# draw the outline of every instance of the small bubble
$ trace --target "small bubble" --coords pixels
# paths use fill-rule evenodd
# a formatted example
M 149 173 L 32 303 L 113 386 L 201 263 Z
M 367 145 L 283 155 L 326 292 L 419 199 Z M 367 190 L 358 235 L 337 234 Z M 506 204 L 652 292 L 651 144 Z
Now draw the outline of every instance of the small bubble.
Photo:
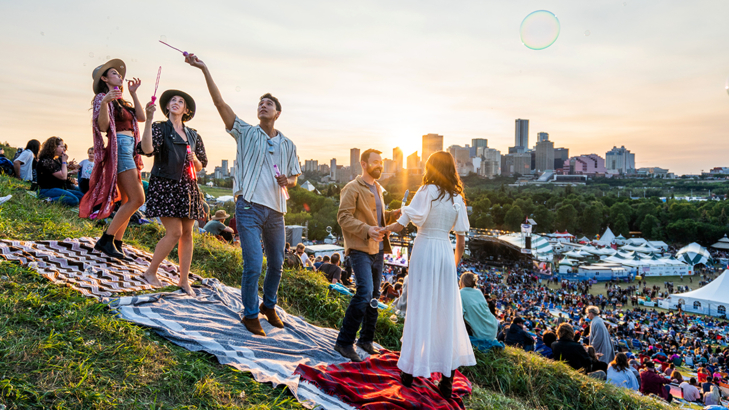
M 40 32 L 40 35 L 43 36 L 44 36 L 44 32 Z
M 90 58 L 93 58 L 94 57 L 94 53 L 92 52 L 90 52 L 89 55 Z
M 160 41 L 165 41 L 166 43 L 167 39 L 165 35 L 161 35 L 160 37 Z
M 108 61 L 110 59 L 110 55 L 107 55 L 106 58 Z
M 241 91 L 241 87 L 240 86 L 236 86 L 235 90 L 237 91 L 235 92 L 239 92 Z
M 590 35 L 590 31 L 588 30 L 585 31 L 585 36 L 589 36 Z

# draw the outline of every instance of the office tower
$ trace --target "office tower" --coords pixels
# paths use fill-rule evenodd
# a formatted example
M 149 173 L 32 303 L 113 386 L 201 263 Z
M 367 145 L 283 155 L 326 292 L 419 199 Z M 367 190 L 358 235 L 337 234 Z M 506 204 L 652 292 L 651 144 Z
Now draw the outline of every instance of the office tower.
M 549 139 L 549 134 L 545 132 L 541 132 L 537 133 L 537 142 L 550 140 Z
M 605 164 L 606 169 L 610 171 L 617 171 L 622 174 L 635 173 L 635 155 L 623 146 L 620 148 L 615 147 L 606 153 Z
M 330 169 L 329 165 L 325 164 L 320 164 L 318 168 L 320 174 L 328 174 L 330 173 Z
M 421 168 L 420 159 L 416 152 L 407 157 L 407 163 L 408 173 L 411 174 L 420 174 Z
M 562 169 L 564 165 L 564 161 L 569 160 L 569 149 L 565 148 L 554 148 L 554 170 L 558 170 Z
M 484 138 L 474 138 L 476 139 L 472 139 L 472 143 L 471 146 L 477 148 L 488 147 L 488 140 Z
M 399 147 L 395 147 L 393 150 L 393 160 L 395 164 L 395 171 L 393 172 L 397 173 L 402 171 L 404 166 L 403 161 L 403 152 Z
M 536 148 L 535 169 L 538 171 L 545 171 L 554 169 L 554 155 L 555 151 L 553 142 L 546 139 L 537 141 Z M 542 134 L 546 135 L 546 133 L 539 133 Z
M 227 177 L 228 176 L 230 175 L 229 170 L 228 164 L 228 160 L 222 160 L 222 162 L 221 166 L 223 175 Z
M 479 147 L 477 150 L 477 156 L 480 160 L 480 164 L 478 172 L 478 175 L 490 178 L 501 174 L 502 157 L 500 151 L 498 150 L 486 147 Z
M 469 162 L 470 158 L 470 148 L 465 148 L 457 145 L 453 145 L 448 148 L 448 152 L 452 155 L 456 163 L 456 167 L 462 166 Z
M 358 175 L 360 175 L 362 170 L 360 162 L 360 149 L 356 148 L 352 148 L 350 151 L 350 167 L 351 179 L 354 179 Z
M 330 161 L 330 177 L 331 179 L 336 181 L 337 179 L 337 163 L 336 158 L 332 158 Z
M 443 150 L 443 136 L 436 134 L 428 134 L 422 136 L 422 153 L 421 168 L 424 168 L 425 164 L 432 153 Z
M 527 175 L 531 173 L 531 152 L 526 152 L 524 153 L 510 153 L 501 157 L 502 164 L 501 162 L 502 175 L 512 176 L 516 174 L 523 175 Z
M 319 164 L 318 165 L 318 160 L 305 160 L 304 168 L 304 172 L 318 172 Z
M 528 142 L 529 124 L 529 119 L 516 119 L 515 122 L 515 148 L 522 148 L 517 152 L 524 152 L 529 146 Z

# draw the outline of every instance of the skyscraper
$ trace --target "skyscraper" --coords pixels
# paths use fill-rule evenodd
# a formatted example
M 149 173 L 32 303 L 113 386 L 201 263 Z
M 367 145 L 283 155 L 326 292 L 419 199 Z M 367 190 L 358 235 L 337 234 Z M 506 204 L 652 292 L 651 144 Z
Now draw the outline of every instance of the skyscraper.
M 228 160 L 222 160 L 221 166 L 223 174 L 226 177 L 230 175 L 229 170 L 228 164 Z
M 623 146 L 620 148 L 615 147 L 606 153 L 605 164 L 607 170 L 613 171 L 617 171 L 622 174 L 635 173 L 635 155 Z
M 515 119 L 515 146 L 518 152 L 524 152 L 529 146 L 528 142 L 529 124 L 529 119 Z
M 305 172 L 318 172 L 319 164 L 318 165 L 318 160 L 305 160 L 304 171 Z
M 545 132 L 539 132 L 537 135 L 537 142 L 550 140 L 549 139 L 549 134 Z
M 476 139 L 472 139 L 472 147 L 479 148 L 484 147 L 488 147 L 488 140 L 484 138 L 474 138 Z
M 428 134 L 422 136 L 422 152 L 421 168 L 424 168 L 425 164 L 432 153 L 443 150 L 443 136 L 436 134 Z
M 331 179 L 336 181 L 337 179 L 337 165 L 336 158 L 332 158 L 330 161 L 330 177 Z
M 411 155 L 407 157 L 407 163 L 408 173 L 411 174 L 419 174 L 421 171 L 420 159 L 416 152 L 411 153 Z
M 569 160 L 569 149 L 565 148 L 554 148 L 554 169 L 557 170 L 562 169 L 564 165 L 564 161 Z
M 539 140 L 536 144 L 536 148 L 535 169 L 539 171 L 545 171 L 554 169 L 554 155 L 555 151 L 553 142 L 546 139 L 543 140 Z M 541 134 L 548 135 L 545 133 L 539 133 Z
M 354 179 L 358 175 L 360 175 L 362 170 L 360 162 L 360 148 L 351 148 L 350 151 L 350 167 L 351 179 Z
M 404 166 L 403 161 L 403 152 L 399 147 L 395 147 L 393 150 L 393 160 L 395 164 L 395 171 L 393 172 L 397 173 L 402 171 Z

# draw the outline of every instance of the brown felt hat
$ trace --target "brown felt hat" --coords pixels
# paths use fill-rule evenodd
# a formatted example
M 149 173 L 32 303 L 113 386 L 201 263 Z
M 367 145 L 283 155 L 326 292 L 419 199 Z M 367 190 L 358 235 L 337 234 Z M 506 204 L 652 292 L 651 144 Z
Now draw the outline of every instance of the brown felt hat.
M 183 121 L 187 121 L 191 120 L 194 116 L 196 107 L 194 99 L 188 94 L 182 91 L 173 89 L 171 90 L 167 90 L 162 93 L 159 100 L 160 106 L 165 116 L 169 117 L 167 106 L 172 97 L 176 96 L 180 96 L 184 99 L 186 104 L 186 108 L 189 110 L 189 114 L 183 115 Z
M 227 214 L 225 210 L 217 210 L 214 215 L 211 219 L 216 220 L 224 220 L 231 216 Z
M 112 59 L 104 64 L 99 66 L 95 68 L 92 74 L 93 82 L 93 90 L 95 94 L 101 93 L 100 86 L 102 81 L 101 77 L 107 70 L 111 68 L 115 68 L 124 79 L 126 72 L 126 66 L 124 62 L 120 59 Z

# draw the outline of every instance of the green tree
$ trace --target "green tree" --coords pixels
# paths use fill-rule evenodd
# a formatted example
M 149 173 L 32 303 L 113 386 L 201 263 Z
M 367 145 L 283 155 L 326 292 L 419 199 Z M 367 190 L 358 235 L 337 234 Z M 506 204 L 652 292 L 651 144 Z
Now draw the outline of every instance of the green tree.
M 660 231 L 660 222 L 656 216 L 649 214 L 643 218 L 643 221 L 640 226 L 640 229 L 643 237 L 648 239 L 655 240 L 660 239 L 661 234 Z
M 602 205 L 598 202 L 593 202 L 588 206 L 586 207 L 580 219 L 580 226 L 584 235 L 592 238 L 600 232 L 603 221 L 603 214 Z
M 551 233 L 553 229 L 554 219 L 554 213 L 547 208 L 547 207 L 543 205 L 538 205 L 533 213 L 533 218 L 537 224 L 536 229 L 537 232 L 546 233 Z
M 624 214 L 618 214 L 613 225 L 613 232 L 619 235 L 622 235 L 627 238 L 630 234 L 630 231 L 627 218 Z
M 504 224 L 506 228 L 512 231 L 519 231 L 521 223 L 524 221 L 524 213 L 518 205 L 516 205 L 511 207 L 504 217 Z
M 565 230 L 569 232 L 574 232 L 575 230 L 577 219 L 577 211 L 573 205 L 567 204 L 568 205 L 563 205 L 557 210 L 556 221 L 556 228 L 561 231 Z
M 390 210 L 400 209 L 403 201 L 395 199 L 389 203 L 388 208 Z
M 614 225 L 617 221 L 617 219 L 620 215 L 624 216 L 627 224 L 629 225 L 631 219 L 632 213 L 632 209 L 630 205 L 626 202 L 618 202 L 610 207 L 610 223 Z

